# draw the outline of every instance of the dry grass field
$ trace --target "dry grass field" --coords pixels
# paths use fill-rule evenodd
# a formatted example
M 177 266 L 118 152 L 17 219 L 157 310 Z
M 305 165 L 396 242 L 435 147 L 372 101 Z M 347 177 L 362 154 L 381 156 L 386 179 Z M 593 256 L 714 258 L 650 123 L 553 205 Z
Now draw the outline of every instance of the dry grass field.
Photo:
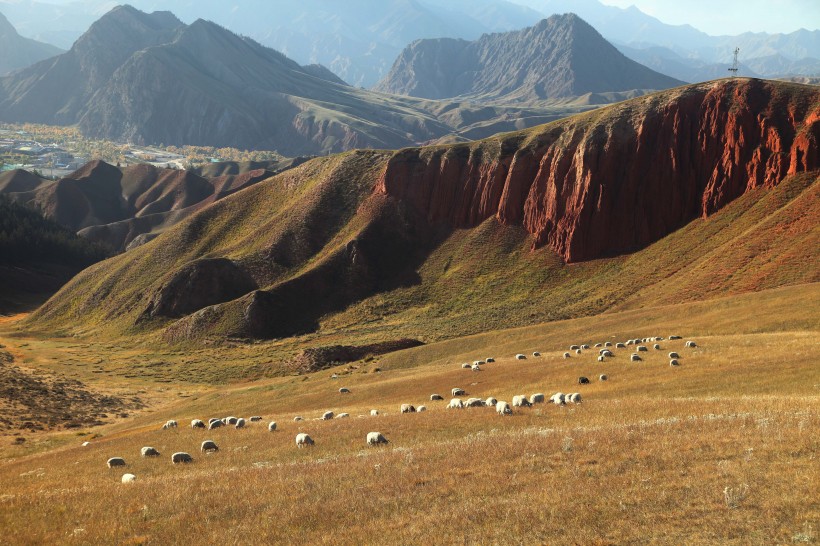
M 187 543 L 448 544 L 810 544 L 820 542 L 820 304 L 820 285 L 812 283 L 701 302 L 636 309 L 449 340 L 314 374 L 210 384 L 196 373 L 264 359 L 267 344 L 225 346 L 206 351 L 159 350 L 113 340 L 28 338 L 11 320 L 0 324 L 0 341 L 23 369 L 81 380 L 86 392 L 141 400 L 126 418 L 108 414 L 104 426 L 0 431 L 0 530 L 5 544 L 183 544 Z M 473 396 L 511 401 L 516 394 L 580 392 L 584 402 L 561 407 L 542 403 L 502 418 L 489 408 L 444 409 L 454 386 Z M 595 348 L 562 359 L 569 345 L 673 334 L 685 337 L 644 353 L 644 362 L 628 362 L 632 348 L 614 349 L 615 357 L 600 363 Z M 176 369 L 193 359 L 190 381 L 116 369 L 127 362 L 163 362 Z M 191 430 L 191 418 L 263 415 L 264 420 L 241 429 Z M 366 447 L 365 436 L 369 431 L 381 431 L 391 443 L 382 447 Z M 495 356 L 479 373 L 461 369 L 460 363 Z M 169 459 L 173 451 L 190 451 L 194 463 L 173 466 Z M 293 438 L 305 431 L 316 441 L 313 447 L 297 450 Z M 215 454 L 200 454 L 199 444 L 210 438 L 221 447 Z M 424 413 L 399 414 L 401 403 L 428 406 Z M 348 419 L 313 420 L 328 410 L 350 413 Z M 140 458 L 141 446 L 153 446 L 162 453 L 158 459 Z M 125 469 L 107 469 L 107 458 L 125 457 Z M 670 350 L 681 353 L 680 367 L 668 366 Z M 161 430 L 160 425 L 172 417 L 181 423 L 178 429 Z M 135 484 L 119 482 L 125 471 L 137 475 Z M 279 423 L 276 432 L 266 430 L 270 419 Z M 431 393 L 440 393 L 446 400 L 430 402 Z M 698 348 L 684 348 L 686 339 L 696 340 Z M 590 385 L 578 385 L 578 376 L 590 377 Z

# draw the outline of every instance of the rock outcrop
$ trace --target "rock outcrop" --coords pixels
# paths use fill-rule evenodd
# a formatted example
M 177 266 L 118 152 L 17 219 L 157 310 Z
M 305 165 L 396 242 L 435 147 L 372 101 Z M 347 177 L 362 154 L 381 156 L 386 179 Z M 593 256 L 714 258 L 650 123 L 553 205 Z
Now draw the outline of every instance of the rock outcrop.
M 548 125 L 528 135 L 521 133 L 490 139 L 477 145 L 406 149 L 392 156 L 377 184 L 376 191 L 407 201 L 433 222 L 443 222 L 456 227 L 471 227 L 494 215 L 505 225 L 521 225 L 533 236 L 533 246 L 547 245 L 571 263 L 633 251 L 657 240 L 695 218 L 709 215 L 752 188 L 775 185 L 788 174 L 820 168 L 818 145 L 820 141 L 820 91 L 804 86 L 784 93 L 784 85 L 757 80 L 720 80 L 645 97 Z

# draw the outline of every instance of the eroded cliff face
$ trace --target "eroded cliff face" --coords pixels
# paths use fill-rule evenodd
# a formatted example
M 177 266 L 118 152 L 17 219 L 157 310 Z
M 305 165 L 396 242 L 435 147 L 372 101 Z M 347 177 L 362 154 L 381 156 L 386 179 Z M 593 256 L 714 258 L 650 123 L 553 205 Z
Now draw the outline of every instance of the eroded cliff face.
M 472 144 L 400 151 L 390 159 L 374 190 L 407 201 L 432 222 L 442 222 L 457 227 L 472 227 L 494 215 L 505 225 L 522 225 L 533 237 L 534 246 L 548 245 L 570 263 L 632 251 L 656 241 L 695 218 L 710 215 L 754 187 L 777 185 L 786 175 L 820 168 L 820 90 L 814 87 L 775 83 L 737 78 L 672 90 L 540 127 L 534 132 L 502 136 Z

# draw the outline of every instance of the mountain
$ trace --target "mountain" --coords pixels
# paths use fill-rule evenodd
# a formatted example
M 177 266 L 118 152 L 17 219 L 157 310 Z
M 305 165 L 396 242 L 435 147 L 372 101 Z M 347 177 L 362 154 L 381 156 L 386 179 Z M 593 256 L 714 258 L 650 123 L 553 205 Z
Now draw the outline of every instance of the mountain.
M 52 45 L 20 36 L 4 15 L 0 12 L 0 76 L 14 70 L 26 67 L 44 59 L 55 56 L 64 51 Z
M 501 130 L 526 127 L 561 117 L 574 109 L 569 107 L 549 108 L 485 107 L 468 104 L 439 103 L 388 96 L 351 87 L 314 68 L 305 68 L 283 55 L 202 19 L 186 26 L 166 11 L 146 14 L 127 6 L 117 7 L 95 23 L 67 53 L 0 79 L 0 120 L 65 125 L 78 124 L 85 136 L 117 141 L 218 146 L 275 150 L 289 157 L 357 148 L 398 148 L 457 134 L 471 139 Z
M 362 344 L 390 336 L 429 340 L 546 320 L 598 313 L 650 293 L 654 304 L 819 280 L 815 264 L 820 156 L 820 90 L 812 86 L 737 78 L 674 89 L 641 97 L 531 129 L 471 143 L 389 151 L 358 151 L 318 158 L 210 205 L 145 245 L 83 271 L 31 317 L 31 327 L 73 324 L 84 331 L 151 332 L 170 341 L 235 337 L 278 338 L 307 332 L 332 331 L 337 344 L 354 337 Z
M 90 162 L 68 176 L 56 181 L 44 180 L 25 171 L 17 170 L 0 174 L 0 193 L 14 201 L 38 210 L 51 220 L 91 241 L 116 251 L 122 251 L 146 242 L 165 230 L 212 203 L 303 162 L 304 157 L 282 161 L 254 164 L 216 163 L 194 171 L 156 168 L 150 165 L 135 165 L 121 169 L 98 160 Z
M 627 58 L 605 40 L 588 24 L 572 13 L 544 19 L 535 26 L 519 31 L 485 35 L 475 42 L 447 39 L 415 41 L 404 50 L 385 79 L 376 86 L 377 91 L 435 99 L 463 96 L 488 100 L 527 101 L 576 96 L 584 94 L 641 89 L 664 89 L 684 83 L 653 71 Z

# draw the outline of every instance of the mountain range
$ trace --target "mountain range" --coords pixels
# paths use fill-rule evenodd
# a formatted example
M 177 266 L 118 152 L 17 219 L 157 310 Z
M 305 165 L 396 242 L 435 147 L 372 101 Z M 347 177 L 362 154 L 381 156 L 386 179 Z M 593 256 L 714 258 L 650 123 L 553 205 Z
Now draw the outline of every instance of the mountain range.
M 17 69 L 24 68 L 44 59 L 55 56 L 64 51 L 50 44 L 23 37 L 18 34 L 16 30 L 9 22 L 1 12 L 0 14 L 0 76 Z
M 374 88 L 378 91 L 434 99 L 450 98 L 458 96 L 495 102 L 523 102 L 579 96 L 583 94 L 669 88 L 685 83 L 654 71 L 625 57 L 593 28 L 576 15 L 571 13 L 553 16 L 521 31 L 485 35 L 473 42 L 452 39 L 420 40 L 412 43 L 403 51 L 387 76 Z
M 146 244 L 83 271 L 30 317 L 30 326 L 45 329 L 71 324 L 85 332 L 150 332 L 170 341 L 240 338 L 276 338 L 327 329 L 338 339 L 354 336 L 360 344 L 375 336 L 413 337 L 422 323 L 430 339 L 600 312 L 651 294 L 653 305 L 819 280 L 812 256 L 817 246 L 816 218 L 820 161 L 820 91 L 814 86 L 738 78 L 682 87 L 647 95 L 534 128 L 469 143 L 388 151 L 363 150 L 314 159 L 213 203 Z

